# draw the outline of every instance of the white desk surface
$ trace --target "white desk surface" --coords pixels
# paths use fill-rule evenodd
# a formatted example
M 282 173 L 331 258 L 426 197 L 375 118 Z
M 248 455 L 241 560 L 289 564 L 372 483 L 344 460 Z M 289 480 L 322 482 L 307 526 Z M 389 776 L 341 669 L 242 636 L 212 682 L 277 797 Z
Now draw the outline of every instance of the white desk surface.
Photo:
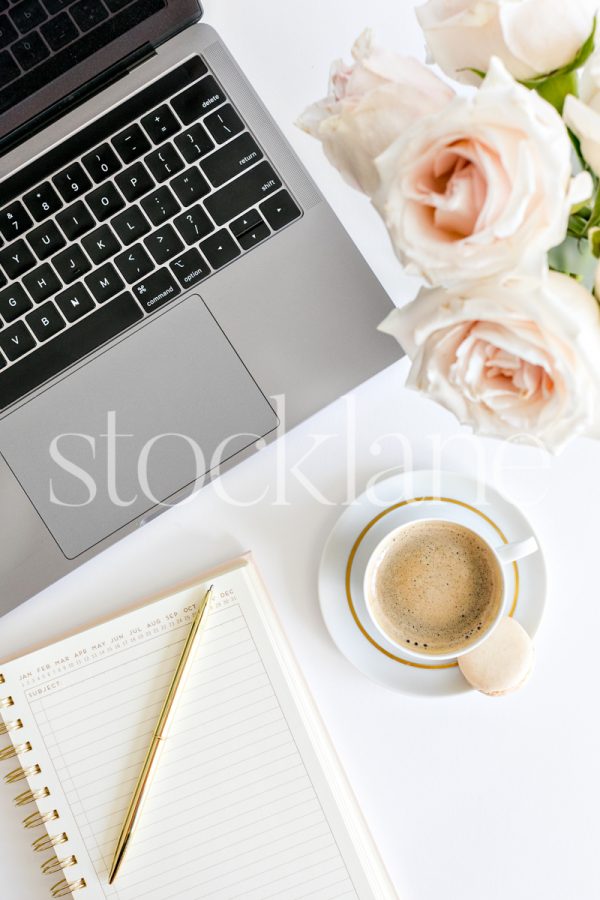
M 121 609 L 128 602 L 247 548 L 253 550 L 402 900 L 598 900 L 600 871 L 598 852 L 600 725 L 598 709 L 600 610 L 597 581 L 600 535 L 600 445 L 580 439 L 557 460 L 541 456 L 537 451 L 480 440 L 486 477 L 523 506 L 542 539 L 547 556 L 550 585 L 546 617 L 539 634 L 535 675 L 525 691 L 497 701 L 472 693 L 454 699 L 422 700 L 392 693 L 365 680 L 337 651 L 325 632 L 317 604 L 316 573 L 323 542 L 341 510 L 346 491 L 346 400 L 341 400 L 291 433 L 283 444 L 290 468 L 312 449 L 314 433 L 330 435 L 329 442 L 302 462 L 302 468 L 330 501 L 327 506 L 312 498 L 297 480 L 290 479 L 286 506 L 272 506 L 277 448 L 273 446 L 226 475 L 221 484 L 235 497 L 248 502 L 267 490 L 264 501 L 244 507 L 227 505 L 210 487 L 72 576 L 3 619 L 0 625 L 0 658 Z M 388 246 L 385 233 L 364 199 L 347 188 L 324 160 L 319 147 L 292 125 L 297 112 L 324 92 L 330 60 L 348 52 L 354 37 L 369 23 L 397 49 L 423 57 L 423 42 L 413 17 L 414 0 L 222 0 L 205 0 L 206 20 L 217 27 L 392 297 L 400 305 L 414 295 L 415 283 L 404 277 Z M 359 429 L 355 441 L 359 489 L 372 475 L 404 464 L 396 432 L 409 436 L 417 468 L 432 465 L 436 439 L 455 437 L 443 452 L 444 467 L 468 472 L 473 466 L 475 445 L 449 414 L 403 387 L 408 365 L 403 361 L 354 392 Z M 7 900 L 46 900 L 49 882 L 39 872 L 7 789 L 0 787 L 0 894 Z

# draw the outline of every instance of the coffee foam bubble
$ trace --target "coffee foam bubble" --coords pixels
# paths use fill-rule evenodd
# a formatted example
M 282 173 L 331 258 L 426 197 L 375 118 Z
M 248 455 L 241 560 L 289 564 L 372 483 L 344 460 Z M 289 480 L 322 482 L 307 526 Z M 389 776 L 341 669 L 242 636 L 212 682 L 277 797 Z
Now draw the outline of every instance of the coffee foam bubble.
M 502 601 L 502 576 L 498 562 L 487 544 L 475 533 L 458 524 L 440 521 L 423 521 L 409 524 L 391 536 L 381 550 L 374 564 L 368 588 L 372 614 L 385 633 L 398 644 L 425 654 L 451 654 L 476 641 L 495 619 Z

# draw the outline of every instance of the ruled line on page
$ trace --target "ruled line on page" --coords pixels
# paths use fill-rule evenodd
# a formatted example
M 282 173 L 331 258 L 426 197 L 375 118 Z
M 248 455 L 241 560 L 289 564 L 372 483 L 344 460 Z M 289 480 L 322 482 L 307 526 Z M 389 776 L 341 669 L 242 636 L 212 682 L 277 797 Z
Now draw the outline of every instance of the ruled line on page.
M 226 900 L 264 900 L 268 898 L 336 900 L 355 893 L 342 855 L 240 605 L 236 602 L 212 613 L 206 629 L 206 640 L 190 678 L 124 869 L 115 888 L 105 888 L 108 863 L 182 643 L 180 625 L 161 632 L 65 674 L 58 689 L 30 700 L 39 713 L 39 727 L 55 745 L 55 766 L 74 810 L 80 810 L 81 830 L 105 896 L 118 900 Z M 44 720 L 53 721 L 52 734 Z

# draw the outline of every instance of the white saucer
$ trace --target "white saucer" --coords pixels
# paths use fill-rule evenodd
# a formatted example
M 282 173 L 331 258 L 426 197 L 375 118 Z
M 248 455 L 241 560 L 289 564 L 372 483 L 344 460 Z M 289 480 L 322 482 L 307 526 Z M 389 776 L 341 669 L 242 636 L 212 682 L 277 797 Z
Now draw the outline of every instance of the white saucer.
M 440 517 L 466 525 L 495 546 L 523 539 L 534 532 L 523 513 L 494 489 L 468 476 L 448 472 L 419 471 L 398 475 L 380 483 L 357 499 L 339 518 L 324 548 L 319 574 L 319 591 L 322 614 L 331 636 L 340 651 L 364 674 L 390 689 L 425 696 L 458 694 L 470 690 L 455 661 L 442 665 L 427 666 L 410 661 L 394 646 L 388 643 L 373 626 L 366 611 L 362 587 L 365 568 L 370 555 L 385 534 L 400 525 L 419 518 Z M 508 599 L 505 614 L 514 616 L 533 638 L 542 618 L 546 592 L 546 570 L 542 550 L 507 568 Z

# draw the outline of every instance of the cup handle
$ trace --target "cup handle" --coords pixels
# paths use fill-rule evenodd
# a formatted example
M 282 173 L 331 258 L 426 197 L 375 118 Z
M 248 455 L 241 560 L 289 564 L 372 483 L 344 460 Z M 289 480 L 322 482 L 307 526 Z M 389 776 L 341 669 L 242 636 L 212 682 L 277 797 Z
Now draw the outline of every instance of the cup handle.
M 496 548 L 496 553 L 502 564 L 509 564 L 535 553 L 539 548 L 536 538 L 532 536 L 522 541 L 506 544 Z

